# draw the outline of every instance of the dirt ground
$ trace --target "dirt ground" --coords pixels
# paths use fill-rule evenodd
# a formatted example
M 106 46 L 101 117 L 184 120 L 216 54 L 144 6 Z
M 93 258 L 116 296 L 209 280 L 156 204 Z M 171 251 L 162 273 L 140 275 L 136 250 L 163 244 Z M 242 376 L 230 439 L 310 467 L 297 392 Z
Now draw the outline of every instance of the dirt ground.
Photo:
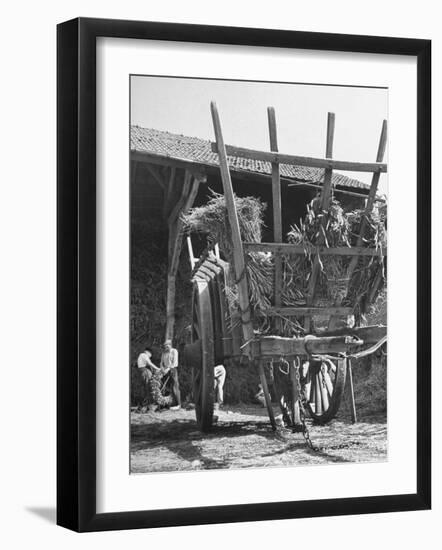
M 271 430 L 266 410 L 258 405 L 242 405 L 238 407 L 226 407 L 218 412 L 218 421 L 209 434 L 203 434 L 197 428 L 194 410 L 186 410 L 139 413 L 131 412 L 131 473 L 211 469 L 231 469 L 257 467 L 267 467 L 355 462 L 381 462 L 387 460 L 387 427 L 385 415 L 367 415 L 360 417 L 358 423 L 352 424 L 348 415 L 343 414 L 324 427 L 308 423 L 312 442 L 320 451 L 314 451 L 308 448 L 301 434 L 296 434 L 282 427 L 276 433 Z

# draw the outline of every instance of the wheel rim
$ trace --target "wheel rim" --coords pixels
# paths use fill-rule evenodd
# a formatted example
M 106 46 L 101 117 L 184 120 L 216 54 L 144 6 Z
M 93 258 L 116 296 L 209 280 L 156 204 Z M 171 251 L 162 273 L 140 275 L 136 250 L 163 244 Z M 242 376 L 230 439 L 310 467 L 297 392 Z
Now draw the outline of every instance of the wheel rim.
M 193 367 L 193 389 L 197 422 L 201 430 L 205 431 L 209 430 L 212 424 L 213 416 L 214 394 L 214 344 L 212 311 L 209 286 L 207 282 L 197 281 L 194 285 L 192 311 L 192 342 L 200 341 L 201 347 L 201 360 L 200 365 Z
M 346 371 L 346 364 L 344 360 L 339 360 L 335 362 L 325 359 L 320 361 L 310 362 L 306 373 L 303 373 L 304 377 L 304 394 L 307 404 L 308 411 L 311 417 L 316 421 L 320 423 L 325 423 L 331 420 L 336 414 L 339 408 L 345 385 Z

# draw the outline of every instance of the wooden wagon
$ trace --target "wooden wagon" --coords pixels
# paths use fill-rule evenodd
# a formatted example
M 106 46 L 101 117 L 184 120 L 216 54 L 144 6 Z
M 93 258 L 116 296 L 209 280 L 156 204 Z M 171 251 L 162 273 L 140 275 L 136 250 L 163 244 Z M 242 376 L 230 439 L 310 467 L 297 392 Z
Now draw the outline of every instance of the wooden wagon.
M 192 244 L 188 236 L 188 246 L 192 269 L 192 342 L 185 347 L 186 362 L 193 367 L 193 389 L 197 421 L 201 431 L 207 431 L 212 427 L 214 404 L 214 366 L 221 363 L 233 365 L 243 362 L 252 363 L 258 371 L 271 426 L 277 428 L 269 387 L 270 365 L 277 365 L 278 376 L 284 378 L 285 385 L 276 387 L 285 425 L 297 430 L 305 431 L 304 413 L 308 413 L 316 422 L 325 423 L 334 417 L 339 408 L 347 378 L 353 395 L 350 359 L 371 353 L 386 342 L 386 326 L 345 326 L 338 329 L 335 320 L 352 313 L 353 307 L 313 307 L 315 290 L 321 267 L 320 257 L 327 254 L 351 256 L 347 274 L 350 278 L 361 256 L 387 255 L 387 249 L 363 247 L 367 221 L 376 200 L 380 174 L 388 169 L 383 160 L 387 136 L 387 124 L 383 121 L 376 162 L 366 163 L 332 160 L 334 128 L 334 113 L 328 113 L 326 152 L 326 158 L 302 157 L 278 153 L 276 126 L 274 109 L 269 107 L 268 112 L 271 152 L 259 151 L 225 145 L 216 103 L 212 102 L 211 109 L 216 141 L 212 146 L 218 157 L 233 246 L 233 266 L 221 258 L 216 245 L 196 260 L 193 255 Z M 309 251 L 313 259 L 305 307 L 283 307 L 281 303 L 281 275 L 282 255 L 306 254 L 305 247 L 282 242 L 280 164 L 324 168 L 324 180 L 320 195 L 320 207 L 324 213 L 328 210 L 332 197 L 332 170 L 369 172 L 373 175 L 356 246 L 332 248 L 326 246 L 325 239 Z M 272 167 L 272 184 L 274 243 L 250 243 L 242 241 L 228 163 L 228 155 L 270 162 Z M 254 330 L 246 270 L 247 252 L 263 251 L 274 255 L 275 279 L 273 304 L 265 313 L 276 325 L 279 316 L 302 318 L 305 333 L 300 337 L 287 337 L 260 333 Z M 318 333 L 312 330 L 312 318 L 319 315 L 328 319 L 327 328 Z M 226 285 L 236 285 L 238 304 L 235 308 L 226 297 Z M 384 279 L 380 273 L 367 298 L 367 304 L 372 300 Z

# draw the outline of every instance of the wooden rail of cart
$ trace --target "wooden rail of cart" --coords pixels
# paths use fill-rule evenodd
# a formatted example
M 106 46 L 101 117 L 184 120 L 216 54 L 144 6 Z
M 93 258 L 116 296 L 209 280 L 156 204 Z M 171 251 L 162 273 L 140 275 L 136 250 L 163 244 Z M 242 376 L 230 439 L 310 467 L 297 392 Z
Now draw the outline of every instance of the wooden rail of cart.
M 284 361 L 290 396 L 278 396 L 283 410 L 286 425 L 296 426 L 299 422 L 301 396 L 311 417 L 322 423 L 328 422 L 338 411 L 348 374 L 352 397 L 351 357 L 365 354 L 378 347 L 386 341 L 386 326 L 356 327 L 333 330 L 334 318 L 352 313 L 352 307 L 313 307 L 317 279 L 320 272 L 320 256 L 327 254 L 352 256 L 347 273 L 349 278 L 356 267 L 360 256 L 386 255 L 388 251 L 364 247 L 363 240 L 367 221 L 376 200 L 380 174 L 388 170 L 383 161 L 387 135 L 387 123 L 383 121 L 376 162 L 366 163 L 333 160 L 332 156 L 335 118 L 333 113 L 328 114 L 325 158 L 312 158 L 278 153 L 275 113 L 272 107 L 268 107 L 268 115 L 271 151 L 267 152 L 225 145 L 216 103 L 211 102 L 211 110 L 216 141 L 211 146 L 218 156 L 233 245 L 233 266 L 221 259 L 217 247 L 204 253 L 198 260 L 193 257 L 192 244 L 188 236 L 189 253 L 192 266 L 193 297 L 192 302 L 192 343 L 185 347 L 186 361 L 192 365 L 197 422 L 201 430 L 206 431 L 212 426 L 214 403 L 214 366 L 221 363 L 244 361 L 252 362 L 258 370 L 271 425 L 276 430 L 276 423 L 269 390 L 265 367 L 267 363 Z M 372 172 L 372 180 L 356 246 L 350 247 L 328 248 L 322 240 L 308 252 L 314 257 L 305 307 L 285 307 L 281 305 L 282 255 L 306 254 L 305 247 L 282 242 L 282 230 L 280 164 L 324 168 L 324 177 L 320 197 L 321 211 L 328 211 L 332 196 L 332 170 Z M 242 243 L 227 155 L 270 162 L 272 167 L 272 185 L 274 236 L 274 243 Z M 275 268 L 274 302 L 265 315 L 275 319 L 279 316 L 303 318 L 305 337 L 287 337 L 257 334 L 254 330 L 247 277 L 245 277 L 246 255 L 248 251 L 265 251 L 274 254 Z M 234 312 L 225 295 L 225 286 L 232 278 L 237 287 L 239 307 Z M 311 318 L 318 315 L 329 317 L 329 329 L 319 334 L 311 334 Z M 381 276 L 374 286 L 382 283 Z M 371 296 L 375 295 L 376 288 L 372 288 Z M 366 353 L 367 345 L 373 346 Z

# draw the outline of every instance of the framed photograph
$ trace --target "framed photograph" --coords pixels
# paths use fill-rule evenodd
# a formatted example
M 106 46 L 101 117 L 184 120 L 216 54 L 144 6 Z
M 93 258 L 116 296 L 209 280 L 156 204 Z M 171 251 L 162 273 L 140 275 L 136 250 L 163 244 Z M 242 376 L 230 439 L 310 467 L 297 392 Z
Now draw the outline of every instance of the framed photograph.
M 58 420 L 57 523 L 77 532 L 428 509 L 431 505 L 430 294 L 431 237 L 430 232 L 431 42 L 426 40 L 80 18 L 58 25 L 58 362 L 57 405 Z

